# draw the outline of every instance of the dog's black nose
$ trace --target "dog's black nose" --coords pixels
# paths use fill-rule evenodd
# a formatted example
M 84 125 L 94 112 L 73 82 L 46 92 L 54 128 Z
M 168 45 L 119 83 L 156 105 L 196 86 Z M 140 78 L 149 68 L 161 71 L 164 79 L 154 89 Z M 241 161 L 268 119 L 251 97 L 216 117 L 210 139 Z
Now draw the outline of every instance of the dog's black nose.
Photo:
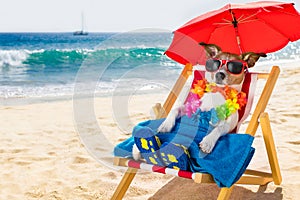
M 217 72 L 219 73 L 215 73 L 217 74 L 215 75 L 217 80 L 224 80 L 226 76 L 223 72 Z

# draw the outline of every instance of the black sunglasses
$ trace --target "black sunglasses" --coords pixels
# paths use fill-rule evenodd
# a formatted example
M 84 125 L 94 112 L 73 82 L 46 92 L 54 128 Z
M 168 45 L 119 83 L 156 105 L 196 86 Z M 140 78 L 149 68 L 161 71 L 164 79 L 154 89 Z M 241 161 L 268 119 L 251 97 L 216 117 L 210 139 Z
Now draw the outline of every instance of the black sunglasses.
M 228 72 L 232 74 L 237 75 L 241 74 L 244 70 L 246 68 L 247 70 L 248 66 L 247 63 L 245 61 L 241 60 L 228 60 L 212 59 L 208 59 L 206 62 L 206 63 L 205 67 L 207 71 L 212 72 L 218 71 L 221 66 L 225 65 Z

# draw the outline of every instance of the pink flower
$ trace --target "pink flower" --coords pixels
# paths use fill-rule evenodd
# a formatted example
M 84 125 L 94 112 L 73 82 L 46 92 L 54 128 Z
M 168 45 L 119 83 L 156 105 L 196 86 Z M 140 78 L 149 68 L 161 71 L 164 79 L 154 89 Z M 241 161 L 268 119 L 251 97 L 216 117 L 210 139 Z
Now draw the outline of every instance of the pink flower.
M 200 107 L 201 103 L 201 102 L 199 98 L 198 94 L 196 94 L 192 92 L 190 92 L 187 98 L 184 109 L 184 113 L 189 117 L 191 117 L 197 110 Z

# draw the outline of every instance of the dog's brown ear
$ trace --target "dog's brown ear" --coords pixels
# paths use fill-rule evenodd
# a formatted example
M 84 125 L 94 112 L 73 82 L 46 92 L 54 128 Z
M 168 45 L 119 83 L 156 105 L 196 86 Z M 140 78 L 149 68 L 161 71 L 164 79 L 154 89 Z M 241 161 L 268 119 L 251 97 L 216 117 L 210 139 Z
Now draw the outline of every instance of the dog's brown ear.
M 249 53 L 245 53 L 241 55 L 242 59 L 247 62 L 249 68 L 253 67 L 260 57 L 266 57 L 268 56 L 264 53 L 259 53 L 247 52 Z
M 207 44 L 203 42 L 201 42 L 198 44 L 204 47 L 208 58 L 213 58 L 221 52 L 222 52 L 220 47 L 214 44 Z

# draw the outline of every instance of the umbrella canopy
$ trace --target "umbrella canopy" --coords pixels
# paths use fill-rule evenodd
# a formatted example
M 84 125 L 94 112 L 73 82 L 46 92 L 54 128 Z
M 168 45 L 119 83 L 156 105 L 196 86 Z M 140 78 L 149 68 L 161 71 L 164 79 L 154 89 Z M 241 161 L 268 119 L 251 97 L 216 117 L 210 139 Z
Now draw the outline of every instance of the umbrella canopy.
M 300 37 L 300 14 L 294 7 L 294 3 L 288 3 L 269 1 L 258 2 L 243 4 L 229 4 L 217 10 L 206 13 L 191 20 L 175 31 L 172 43 L 165 53 L 169 57 L 182 64 L 192 63 L 193 65 L 198 64 L 203 64 L 205 60 L 205 54 L 203 48 L 198 44 L 201 42 L 218 45 L 225 52 L 240 54 L 247 52 L 264 53 L 268 53 L 276 51 L 284 47 L 290 41 L 297 41 Z

